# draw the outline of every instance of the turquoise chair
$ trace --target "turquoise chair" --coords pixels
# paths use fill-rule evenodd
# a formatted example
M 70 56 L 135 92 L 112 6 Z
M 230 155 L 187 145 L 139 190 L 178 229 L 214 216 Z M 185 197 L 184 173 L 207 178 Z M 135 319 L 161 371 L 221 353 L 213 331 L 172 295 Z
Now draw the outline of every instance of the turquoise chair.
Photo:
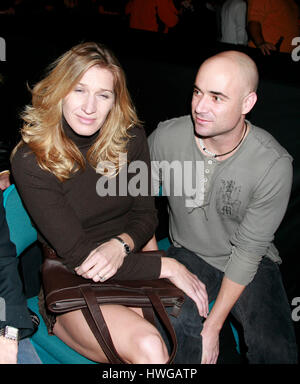
M 48 334 L 46 326 L 39 312 L 38 303 L 38 297 L 36 296 L 27 300 L 28 307 L 38 315 L 40 319 L 40 324 L 37 332 L 32 336 L 31 341 L 37 352 L 41 360 L 45 364 L 95 364 L 95 363 L 87 359 L 70 348 L 55 336 L 51 336 Z M 6 213 L 6 217 L 10 233 L 10 239 L 15 244 L 17 252 L 17 256 L 20 256 L 24 250 L 34 243 L 37 239 L 37 233 L 34 227 L 32 226 L 31 221 L 23 205 L 15 185 L 12 185 L 3 192 L 3 203 Z

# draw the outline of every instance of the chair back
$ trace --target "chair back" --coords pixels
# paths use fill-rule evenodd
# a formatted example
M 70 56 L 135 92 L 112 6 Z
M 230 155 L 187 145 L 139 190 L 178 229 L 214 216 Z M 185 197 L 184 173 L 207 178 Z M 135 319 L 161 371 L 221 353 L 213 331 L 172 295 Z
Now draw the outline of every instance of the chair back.
M 33 226 L 27 212 L 24 207 L 20 197 L 16 188 L 14 184 L 11 184 L 3 193 L 3 205 L 5 209 L 6 213 L 6 218 L 9 229 L 11 241 L 15 244 L 17 253 L 17 257 L 29 246 L 34 243 L 37 239 L 37 231 Z

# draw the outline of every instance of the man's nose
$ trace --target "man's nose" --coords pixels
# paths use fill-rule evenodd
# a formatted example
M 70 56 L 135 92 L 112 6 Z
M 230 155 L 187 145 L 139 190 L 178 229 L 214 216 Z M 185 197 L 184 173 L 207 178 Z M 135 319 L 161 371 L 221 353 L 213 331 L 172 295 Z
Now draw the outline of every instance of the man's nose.
M 87 114 L 91 114 L 95 112 L 96 110 L 96 97 L 93 95 L 87 95 L 82 106 L 82 110 Z
M 198 113 L 208 112 L 208 97 L 206 95 L 202 95 L 198 97 L 195 106 L 195 112 Z

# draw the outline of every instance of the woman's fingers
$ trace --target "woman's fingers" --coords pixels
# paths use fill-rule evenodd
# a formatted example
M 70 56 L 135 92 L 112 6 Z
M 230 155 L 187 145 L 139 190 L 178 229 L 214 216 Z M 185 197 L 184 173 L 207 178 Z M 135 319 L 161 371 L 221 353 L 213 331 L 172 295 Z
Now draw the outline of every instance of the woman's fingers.
M 124 259 L 124 255 L 120 251 L 120 247 L 116 244 L 112 244 L 108 242 L 101 245 L 90 253 L 89 255 L 82 263 L 79 267 L 75 268 L 76 273 L 81 276 L 87 279 L 93 279 L 95 282 L 100 281 L 104 281 L 110 278 L 115 274 L 122 264 Z

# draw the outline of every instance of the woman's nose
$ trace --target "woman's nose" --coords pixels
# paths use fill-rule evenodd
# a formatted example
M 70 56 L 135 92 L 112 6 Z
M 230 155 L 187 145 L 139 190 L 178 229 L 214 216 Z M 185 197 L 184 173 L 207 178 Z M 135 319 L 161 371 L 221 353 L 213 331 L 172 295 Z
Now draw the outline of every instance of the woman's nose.
M 96 98 L 92 95 L 87 95 L 86 99 L 85 99 L 83 104 L 82 107 L 83 111 L 87 114 L 91 114 L 95 112 L 96 110 Z

